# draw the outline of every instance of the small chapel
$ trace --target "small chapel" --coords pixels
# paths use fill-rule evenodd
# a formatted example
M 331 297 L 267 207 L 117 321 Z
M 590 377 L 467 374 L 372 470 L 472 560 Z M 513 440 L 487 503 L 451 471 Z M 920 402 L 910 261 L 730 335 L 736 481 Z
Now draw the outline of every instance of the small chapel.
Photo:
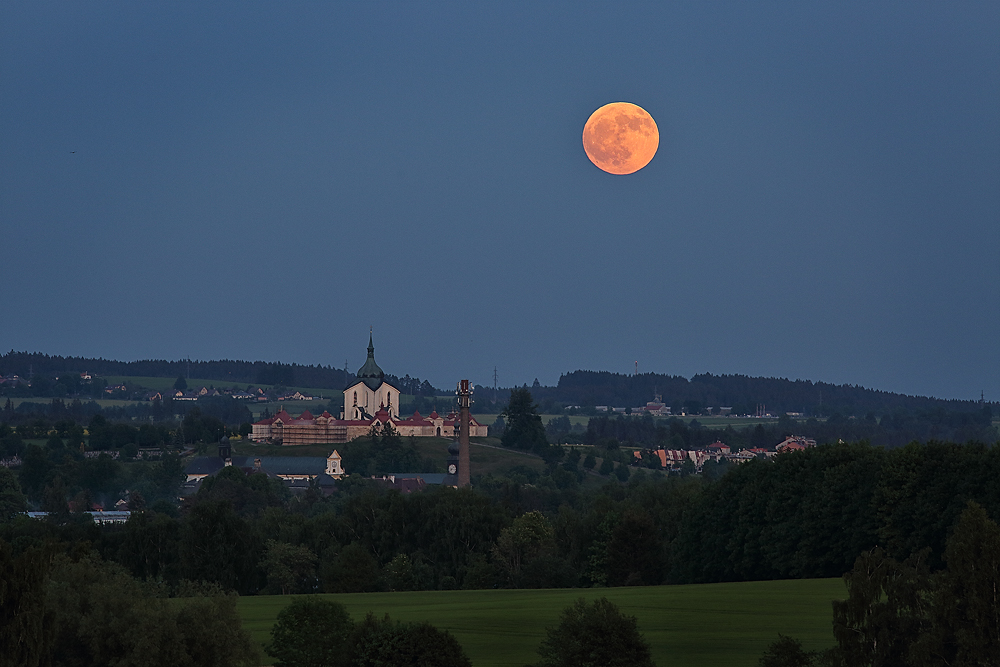
M 368 435 L 373 426 L 382 427 L 389 423 L 400 436 L 454 438 L 460 428 L 458 412 L 453 411 L 446 416 L 441 416 L 435 411 L 426 417 L 417 412 L 405 419 L 400 416 L 400 390 L 385 381 L 385 374 L 375 361 L 373 339 L 370 334 L 367 359 L 356 375 L 356 381 L 344 390 L 344 406 L 339 416 L 335 416 L 326 411 L 315 417 L 307 410 L 296 418 L 283 409 L 272 417 L 258 421 L 252 425 L 251 439 L 256 442 L 267 442 L 294 445 L 342 443 Z M 470 417 L 470 437 L 487 437 L 488 428 Z

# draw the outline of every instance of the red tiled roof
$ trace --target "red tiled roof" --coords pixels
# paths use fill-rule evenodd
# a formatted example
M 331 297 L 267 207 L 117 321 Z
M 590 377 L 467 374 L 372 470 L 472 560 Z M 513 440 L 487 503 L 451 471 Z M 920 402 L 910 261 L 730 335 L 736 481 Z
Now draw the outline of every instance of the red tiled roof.
M 404 420 L 397 420 L 397 423 L 404 424 L 409 426 L 420 425 L 432 425 L 430 421 L 421 417 L 419 413 L 415 413 L 414 416 L 408 418 Z
M 314 419 L 313 415 L 307 410 L 304 410 L 299 417 L 300 420 L 310 420 Z

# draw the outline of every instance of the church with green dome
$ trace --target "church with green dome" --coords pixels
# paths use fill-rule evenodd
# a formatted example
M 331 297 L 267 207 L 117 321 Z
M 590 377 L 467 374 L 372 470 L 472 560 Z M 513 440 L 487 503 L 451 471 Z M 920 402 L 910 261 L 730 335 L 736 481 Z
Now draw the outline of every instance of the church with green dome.
M 384 410 L 393 420 L 400 419 L 399 410 L 400 391 L 385 381 L 385 374 L 375 361 L 373 340 L 370 333 L 367 359 L 356 374 L 357 380 L 344 391 L 344 410 L 341 419 L 350 420 L 372 420 L 377 413 Z
M 365 437 L 373 427 L 382 428 L 389 424 L 401 437 L 456 437 L 458 425 L 458 413 L 453 411 L 446 415 L 440 415 L 435 411 L 425 417 L 416 412 L 404 419 L 400 414 L 400 390 L 385 381 L 385 374 L 375 361 L 373 340 L 370 334 L 367 359 L 356 375 L 357 380 L 344 390 L 343 413 L 338 417 L 326 412 L 315 417 L 306 410 L 297 418 L 283 410 L 271 417 L 260 420 L 252 425 L 251 439 L 256 442 L 280 443 L 284 445 L 300 445 L 345 443 L 359 437 Z M 471 417 L 469 424 L 471 437 L 485 437 L 489 430 Z

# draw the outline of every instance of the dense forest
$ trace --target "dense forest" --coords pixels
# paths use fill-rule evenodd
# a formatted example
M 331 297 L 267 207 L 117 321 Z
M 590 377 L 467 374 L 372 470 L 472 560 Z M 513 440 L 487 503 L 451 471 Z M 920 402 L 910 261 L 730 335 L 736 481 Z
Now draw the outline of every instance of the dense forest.
M 608 476 L 604 486 L 590 491 L 580 484 L 588 474 L 578 458 L 553 456 L 542 472 L 515 468 L 502 475 L 474 476 L 472 489 L 433 488 L 406 496 L 356 475 L 345 479 L 330 498 L 315 491 L 294 498 L 280 481 L 230 467 L 209 480 L 179 509 L 168 500 L 183 476 L 175 458 L 147 464 L 143 474 L 112 460 L 37 462 L 15 473 L 0 469 L 5 517 L 0 538 L 23 547 L 52 541 L 66 545 L 88 543 L 105 559 L 119 563 L 137 577 L 158 579 L 173 587 L 185 580 L 209 582 L 240 593 L 289 592 L 624 585 L 838 576 L 850 569 L 857 555 L 878 545 L 899 560 L 926 548 L 930 565 L 939 569 L 949 528 L 970 499 L 980 503 L 992 518 L 1000 517 L 1000 447 L 933 443 L 888 450 L 861 443 L 821 446 L 698 476 L 674 476 L 619 465 L 625 474 Z M 45 521 L 13 517 L 23 493 L 34 499 L 60 498 L 81 483 L 112 487 L 125 483 L 147 495 L 145 509 L 123 526 L 101 528 L 61 510 Z

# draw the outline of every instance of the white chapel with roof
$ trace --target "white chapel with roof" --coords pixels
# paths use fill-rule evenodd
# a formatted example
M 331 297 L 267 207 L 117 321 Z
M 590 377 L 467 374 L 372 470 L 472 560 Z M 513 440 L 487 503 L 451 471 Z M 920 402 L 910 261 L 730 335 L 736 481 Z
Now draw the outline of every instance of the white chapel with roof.
M 399 409 L 400 391 L 384 380 L 385 374 L 375 361 L 373 340 L 370 334 L 367 359 L 356 375 L 358 381 L 344 390 L 344 407 L 341 418 L 347 420 L 373 419 L 378 412 L 384 410 L 392 420 L 399 419 Z

